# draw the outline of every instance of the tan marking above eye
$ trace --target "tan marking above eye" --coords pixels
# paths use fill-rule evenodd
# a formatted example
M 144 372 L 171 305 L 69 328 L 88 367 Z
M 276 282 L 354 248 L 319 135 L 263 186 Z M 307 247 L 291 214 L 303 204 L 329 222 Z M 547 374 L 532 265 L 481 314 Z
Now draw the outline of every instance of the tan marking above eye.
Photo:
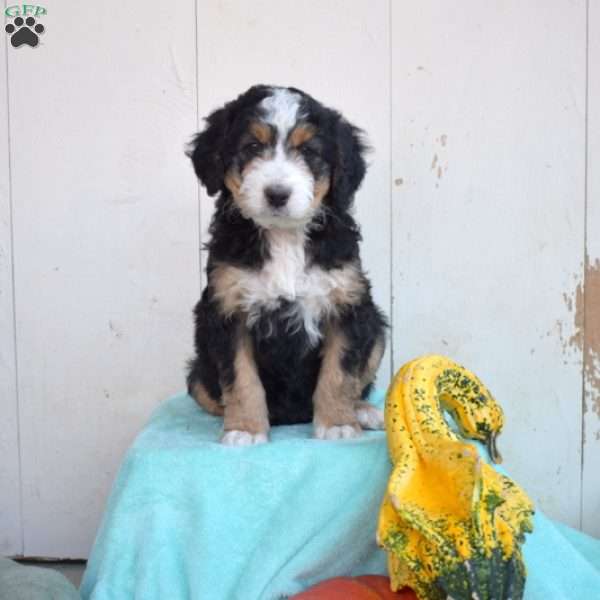
M 302 124 L 295 127 L 291 132 L 289 136 L 289 143 L 292 148 L 297 148 L 308 141 L 313 138 L 316 133 L 316 128 L 309 124 Z
M 272 130 L 270 126 L 266 124 L 259 121 L 252 121 L 249 127 L 249 132 L 261 143 L 265 145 L 269 144 L 272 139 Z

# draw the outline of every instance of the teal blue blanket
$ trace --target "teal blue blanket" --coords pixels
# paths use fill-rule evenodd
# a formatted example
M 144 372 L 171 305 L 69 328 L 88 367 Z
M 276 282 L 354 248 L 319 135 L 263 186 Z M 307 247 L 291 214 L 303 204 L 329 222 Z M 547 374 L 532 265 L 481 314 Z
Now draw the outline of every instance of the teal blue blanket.
M 384 432 L 368 432 L 358 440 L 323 441 L 311 439 L 311 426 L 274 427 L 269 444 L 240 448 L 219 446 L 220 420 L 203 413 L 187 395 L 179 395 L 161 404 L 128 452 L 118 475 L 80 589 L 85 600 L 272 600 L 292 595 L 325 578 L 366 573 L 386 574 L 386 558 L 374 543 L 377 515 L 390 470 Z M 553 523 L 538 513 L 535 530 L 524 547 L 529 574 L 525 600 L 600 600 L 600 542 Z M 376 392 L 371 401 L 381 405 L 384 395 Z

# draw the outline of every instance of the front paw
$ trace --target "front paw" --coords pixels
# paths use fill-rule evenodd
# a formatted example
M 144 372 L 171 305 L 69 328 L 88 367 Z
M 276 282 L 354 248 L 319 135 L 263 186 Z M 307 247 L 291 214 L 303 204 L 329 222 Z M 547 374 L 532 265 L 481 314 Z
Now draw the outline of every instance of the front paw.
M 220 441 L 223 445 L 232 446 L 245 446 L 262 444 L 268 442 L 268 435 L 265 433 L 257 433 L 253 434 L 247 431 L 235 430 L 224 431 Z
M 315 423 L 314 430 L 314 437 L 318 439 L 327 440 L 350 439 L 360 437 L 362 433 L 360 426 L 356 425 L 336 425 L 330 426 L 320 425 Z

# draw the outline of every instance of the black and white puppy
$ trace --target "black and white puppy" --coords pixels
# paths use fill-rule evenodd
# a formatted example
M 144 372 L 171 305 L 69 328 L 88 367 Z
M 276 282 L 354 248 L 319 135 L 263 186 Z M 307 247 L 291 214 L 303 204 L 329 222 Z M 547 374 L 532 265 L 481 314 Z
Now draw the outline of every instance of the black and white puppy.
M 382 414 L 365 401 L 384 351 L 386 320 L 371 298 L 370 284 L 362 269 L 359 254 L 360 231 L 349 211 L 366 171 L 362 133 L 337 113 L 296 88 L 255 86 L 207 117 L 205 129 L 193 139 L 189 152 L 196 174 L 211 196 L 218 194 L 208 242 L 207 285 L 196 307 L 195 358 L 189 363 L 188 392 L 210 413 L 225 416 L 222 442 L 233 446 L 267 442 L 270 425 L 313 422 L 315 437 L 325 439 L 357 437 L 362 428 L 382 428 Z

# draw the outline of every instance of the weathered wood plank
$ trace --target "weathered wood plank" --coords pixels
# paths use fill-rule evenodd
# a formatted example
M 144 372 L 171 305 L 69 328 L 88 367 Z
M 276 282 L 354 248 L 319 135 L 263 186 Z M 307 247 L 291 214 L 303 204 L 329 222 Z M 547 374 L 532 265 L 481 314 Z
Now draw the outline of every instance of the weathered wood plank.
M 16 555 L 22 553 L 20 494 L 18 415 L 16 376 L 16 358 L 14 340 L 13 266 L 11 219 L 9 156 L 8 98 L 6 88 L 8 82 L 6 66 L 6 52 L 14 48 L 2 42 L 0 48 L 0 297 L 0 491 L 0 555 Z
M 195 46 L 195 4 L 135 0 L 116 7 L 107 4 L 55 3 L 43 19 L 46 30 L 37 48 L 22 47 L 9 54 L 17 317 L 25 540 L 25 554 L 61 557 L 86 557 L 122 453 L 158 401 L 184 388 L 184 364 L 192 349 L 191 309 L 198 294 L 198 214 L 195 182 L 182 148 L 196 121 Z
M 574 298 L 583 273 L 585 37 L 585 2 L 561 0 L 543 5 L 519 2 L 485 3 L 470 1 L 457 6 L 428 0 L 418 6 L 392 2 L 393 58 L 393 195 L 394 333 L 396 366 L 416 355 L 432 352 L 444 353 L 471 367 L 489 386 L 506 409 L 507 423 L 501 444 L 508 468 L 549 514 L 578 527 L 580 515 L 582 353 L 576 339 L 580 332 L 575 321 Z
M 584 346 L 584 375 L 585 379 L 584 400 L 584 423 L 582 511 L 582 529 L 588 533 L 600 538 L 600 163 L 600 6 L 595 2 L 589 2 L 588 91 L 588 146 L 587 165 L 588 171 L 586 256 L 584 290 L 584 306 L 577 307 L 583 311 L 585 328 L 583 342 Z

